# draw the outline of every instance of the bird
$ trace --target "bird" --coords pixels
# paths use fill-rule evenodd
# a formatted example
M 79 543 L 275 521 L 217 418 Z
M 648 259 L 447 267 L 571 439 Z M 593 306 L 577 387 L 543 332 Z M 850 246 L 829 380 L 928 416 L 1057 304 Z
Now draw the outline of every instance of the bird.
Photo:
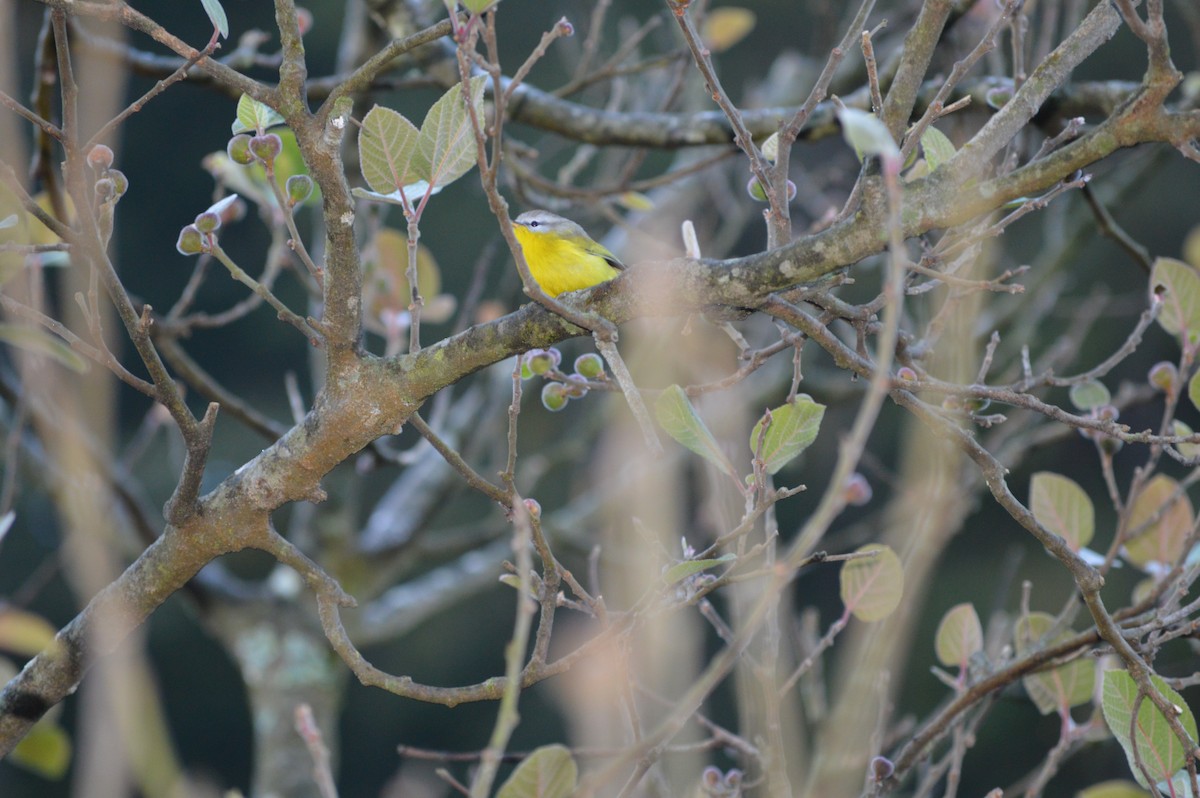
M 547 295 L 555 297 L 562 293 L 588 288 L 615 278 L 627 267 L 605 247 L 591 238 L 578 223 L 545 210 L 532 210 L 521 214 L 514 220 L 514 232 L 520 244 L 532 277 Z

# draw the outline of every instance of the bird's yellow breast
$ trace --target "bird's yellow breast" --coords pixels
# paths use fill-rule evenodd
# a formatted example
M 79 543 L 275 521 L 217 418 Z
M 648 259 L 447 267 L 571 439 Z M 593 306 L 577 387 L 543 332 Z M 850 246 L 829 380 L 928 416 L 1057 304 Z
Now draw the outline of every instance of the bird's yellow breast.
M 533 277 L 540 287 L 550 296 L 590 287 L 614 278 L 620 273 L 601 256 L 590 252 L 584 247 L 589 241 L 533 232 L 521 226 L 514 226 L 514 232 L 522 247 L 525 259 Z

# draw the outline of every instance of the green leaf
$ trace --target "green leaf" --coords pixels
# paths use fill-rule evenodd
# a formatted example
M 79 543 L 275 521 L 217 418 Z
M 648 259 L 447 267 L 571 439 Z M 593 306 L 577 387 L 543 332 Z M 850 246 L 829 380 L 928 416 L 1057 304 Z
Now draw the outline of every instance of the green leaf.
M 1194 512 L 1187 495 L 1179 491 L 1179 485 L 1173 478 L 1160 474 L 1152 478 L 1134 500 L 1129 515 L 1129 529 L 1134 530 L 1148 524 L 1144 531 L 1127 541 L 1125 545 L 1126 559 L 1137 567 L 1144 569 L 1153 562 L 1166 566 L 1175 563 L 1183 553 L 1183 549 L 1193 524 Z
M 1169 258 L 1159 258 L 1154 263 L 1150 283 L 1152 294 L 1164 289 L 1161 294 L 1163 307 L 1157 318 L 1160 325 L 1171 335 L 1181 336 L 1181 344 L 1195 344 L 1200 337 L 1200 274 L 1185 262 Z
M 1073 551 L 1077 551 L 1091 543 L 1094 531 L 1094 506 L 1086 492 L 1074 481 L 1064 476 L 1048 472 L 1040 472 L 1033 475 L 1030 490 L 1030 508 L 1038 522 L 1051 531 L 1065 539 Z
M 72 748 L 71 742 L 66 732 L 56 724 L 43 721 L 34 725 L 26 736 L 11 752 L 11 761 L 47 779 L 59 780 L 64 776 L 70 763 Z
M 516 590 L 522 590 L 522 582 L 520 577 L 514 574 L 503 574 L 498 577 L 498 581 Z M 525 593 L 535 600 L 540 598 L 537 594 L 537 590 L 531 582 L 526 583 Z
M 761 430 L 769 417 L 770 421 L 762 438 L 762 457 L 767 473 L 774 474 L 810 446 L 817 437 L 826 407 L 805 394 L 799 394 L 792 402 L 771 410 L 755 424 L 750 437 L 750 448 L 752 453 L 757 454 Z
M 464 7 L 473 14 L 477 15 L 482 13 L 495 4 L 500 0 L 461 0 Z
M 1183 456 L 1190 459 L 1200 456 L 1200 444 L 1192 443 L 1180 443 L 1175 445 L 1178 452 Z M 1173 423 L 1173 434 L 1177 436 L 1190 436 L 1195 433 L 1187 424 L 1176 419 Z
M 701 38 L 712 53 L 724 52 L 745 38 L 756 27 L 757 15 L 749 9 L 733 6 L 723 6 L 710 10 L 704 20 L 701 31 Z
M 705 424 L 699 417 L 682 388 L 677 385 L 671 385 L 662 392 L 655 403 L 655 415 L 658 422 L 668 434 L 678 442 L 713 463 L 724 471 L 732 475 L 736 473 L 732 465 Z
M 241 133 L 250 133 L 254 134 L 285 123 L 283 117 L 273 109 L 243 93 L 239 99 L 237 107 L 237 117 L 232 126 L 232 131 L 234 135 Z
M 778 130 L 769 136 L 762 144 L 760 148 L 764 156 L 773 163 L 777 162 L 778 158 L 779 135 Z
M 945 666 L 965 669 L 971 656 L 983 649 L 983 635 L 980 619 L 972 604 L 962 603 L 953 607 L 943 616 L 935 635 L 935 650 L 939 661 Z
M 417 164 L 417 147 L 421 132 L 399 112 L 377 105 L 369 111 L 363 121 L 359 135 L 360 167 L 364 178 L 373 191 L 382 194 L 390 194 L 424 177 Z
M 447 185 L 460 177 L 477 163 L 477 150 L 473 129 L 461 85 L 454 85 L 430 109 L 421 127 L 418 144 L 417 177 L 439 187 Z M 483 94 L 486 77 L 481 75 L 470 79 L 470 101 L 479 119 L 483 117 Z
M 836 114 L 842 129 L 843 137 L 854 149 L 860 161 L 867 157 L 879 155 L 897 158 L 899 150 L 886 125 L 871 113 L 854 108 L 840 107 Z
M 904 575 L 900 560 L 891 548 L 880 544 L 867 544 L 859 548 L 857 552 L 878 552 L 872 557 L 862 557 L 847 561 L 840 572 L 840 596 L 847 609 L 859 620 L 870 622 L 884 619 L 894 611 L 903 595 Z
M 220 34 L 222 38 L 228 38 L 229 34 L 229 27 L 226 14 L 219 0 L 201 0 L 202 5 L 214 27 Z
M 1081 791 L 1077 794 L 1076 798 L 1150 798 L 1150 793 L 1139 788 L 1136 784 L 1123 780 L 1111 780 L 1096 784 Z
M 81 373 L 88 371 L 88 362 L 59 338 L 37 328 L 16 324 L 0 323 L 0 341 L 34 353 L 50 357 L 71 370 Z
M 1087 659 L 1077 659 L 1063 665 L 1023 677 L 1022 681 L 1032 701 L 1042 714 L 1049 714 L 1064 708 L 1081 705 L 1091 700 L 1095 682 L 1095 662 Z M 1014 642 L 1018 654 L 1022 655 L 1053 644 L 1071 636 L 1071 630 L 1063 630 L 1050 639 L 1046 636 L 1055 625 L 1055 618 L 1047 613 L 1034 612 L 1019 618 L 1014 630 Z
M 941 131 L 930 125 L 921 136 L 921 146 L 930 172 L 934 171 L 941 165 L 951 160 L 956 153 L 953 143 Z
M 1132 774 L 1140 786 L 1149 787 L 1149 783 L 1137 765 L 1133 747 L 1136 740 L 1138 754 L 1154 782 L 1169 780 L 1186 764 L 1188 753 L 1171 730 L 1166 719 L 1148 697 L 1143 699 L 1138 707 L 1136 724 L 1133 724 L 1133 706 L 1137 703 L 1138 689 L 1132 677 L 1125 670 L 1111 670 L 1104 673 L 1102 693 L 1102 710 L 1109 728 L 1125 752 Z M 1181 712 L 1177 719 L 1194 740 L 1198 734 L 1195 718 L 1180 695 L 1156 675 L 1151 674 L 1149 678 L 1156 689 Z M 1130 736 L 1131 724 L 1135 725 L 1134 736 Z
M 561 745 L 547 745 L 534 750 L 514 771 L 509 778 L 499 789 L 496 798 L 567 798 L 574 792 L 577 779 L 577 767 L 568 749 Z
M 56 629 L 42 616 L 19 609 L 10 607 L 0 611 L 0 649 L 31 657 L 43 651 L 54 643 Z
M 1196 372 L 1189 381 L 1187 390 L 1189 399 L 1195 407 L 1200 408 L 1200 371 Z
M 690 560 L 678 563 L 665 571 L 661 579 L 668 585 L 673 585 L 697 573 L 736 560 L 736 555 L 729 553 L 718 558 L 697 560 Z
M 1097 381 L 1089 381 L 1071 386 L 1069 393 L 1070 400 L 1077 409 L 1087 411 L 1111 403 L 1111 395 L 1106 386 Z

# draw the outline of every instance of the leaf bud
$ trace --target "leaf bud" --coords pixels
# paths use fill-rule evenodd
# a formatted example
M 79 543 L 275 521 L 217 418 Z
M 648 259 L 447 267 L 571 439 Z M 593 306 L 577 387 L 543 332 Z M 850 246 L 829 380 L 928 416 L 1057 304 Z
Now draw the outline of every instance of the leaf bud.
M 1177 367 L 1169 361 L 1160 361 L 1151 367 L 1148 374 L 1148 381 L 1151 386 L 1165 393 L 1170 393 L 1174 390 L 1178 377 Z
M 193 255 L 202 253 L 205 249 L 204 245 L 203 236 L 199 229 L 194 224 L 189 224 L 181 229 L 176 246 L 177 251 L 184 255 Z
M 581 376 L 590 380 L 598 378 L 604 374 L 604 364 L 602 359 L 597 353 L 586 353 L 576 358 L 574 365 L 575 371 Z
M 115 188 L 117 198 L 122 196 L 127 192 L 129 184 L 128 179 L 122 171 L 114 169 L 109 169 L 104 176 L 113 181 Z
M 102 203 L 109 202 L 117 197 L 116 187 L 115 183 L 111 178 L 103 177 L 95 181 L 94 190 L 97 200 Z
M 542 514 L 542 509 L 540 503 L 534 499 L 528 498 L 523 500 L 524 506 L 532 519 L 539 520 Z
M 208 210 L 198 215 L 195 219 L 193 224 L 202 234 L 211 234 L 220 228 L 222 220 L 218 214 Z
M 861 473 L 855 472 L 847 477 L 843 490 L 844 499 L 850 506 L 863 506 L 870 502 L 872 495 L 871 485 Z
M 767 202 L 768 200 L 765 189 L 759 181 L 757 177 L 751 177 L 746 188 L 747 192 L 752 199 L 759 202 Z
M 871 776 L 875 782 L 880 782 L 891 777 L 895 771 L 895 764 L 885 756 L 876 756 L 871 759 L 870 766 Z
M 249 150 L 249 145 L 251 138 L 248 134 L 243 133 L 233 136 L 229 141 L 227 147 L 227 153 L 231 160 L 236 163 L 242 165 L 248 165 L 254 161 L 254 154 Z
M 562 384 L 564 394 L 570 398 L 580 398 L 586 395 L 588 391 L 585 378 L 578 374 L 574 374 L 566 376 L 566 382 Z
M 114 154 L 111 148 L 103 144 L 97 144 L 90 149 L 87 155 L 87 162 L 90 167 L 97 171 L 102 171 L 111 168 L 114 161 Z
M 543 388 L 541 395 L 541 400 L 544 407 L 551 412 L 557 412 L 563 410 L 569 401 L 562 384 L 555 382 L 548 382 Z
M 286 192 L 293 207 L 304 202 L 311 196 L 314 184 L 312 178 L 305 174 L 296 174 L 288 178 L 286 182 Z
M 272 163 L 282 150 L 282 139 L 275 133 L 265 133 L 251 137 L 249 141 L 249 149 L 257 159 L 267 163 Z
M 532 375 L 544 375 L 557 366 L 561 359 L 561 354 L 555 349 L 546 350 L 540 349 L 534 349 L 525 354 L 524 361 Z

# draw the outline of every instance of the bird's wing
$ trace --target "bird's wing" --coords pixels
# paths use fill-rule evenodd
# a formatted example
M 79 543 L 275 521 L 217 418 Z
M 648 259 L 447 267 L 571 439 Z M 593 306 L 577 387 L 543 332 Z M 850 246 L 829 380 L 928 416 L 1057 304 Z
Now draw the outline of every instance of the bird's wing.
M 607 248 L 595 241 L 590 241 L 587 249 L 590 254 L 596 255 L 602 258 L 614 268 L 618 270 L 625 270 L 626 266 L 612 253 Z

